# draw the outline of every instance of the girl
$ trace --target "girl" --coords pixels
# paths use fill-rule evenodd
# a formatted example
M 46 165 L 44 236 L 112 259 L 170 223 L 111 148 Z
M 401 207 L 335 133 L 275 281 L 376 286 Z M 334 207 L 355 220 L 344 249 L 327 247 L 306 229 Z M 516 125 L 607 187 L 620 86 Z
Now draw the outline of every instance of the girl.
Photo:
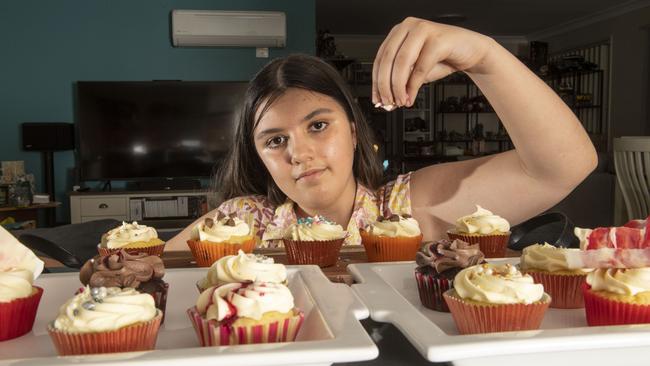
M 248 89 L 230 155 L 222 169 L 217 183 L 226 200 L 218 209 L 226 214 L 235 213 L 247 222 L 254 222 L 253 229 L 259 246 L 278 246 L 284 230 L 299 217 L 322 215 L 346 228 L 349 234 L 344 244 L 360 244 L 359 230 L 375 220 L 378 215 L 412 214 L 419 223 L 425 240 L 440 239 L 457 218 L 473 211 L 476 204 L 490 209 L 514 224 L 536 215 L 554 205 L 574 189 L 595 167 L 597 159 L 593 146 L 577 118 L 552 90 L 506 50 L 489 37 L 464 29 L 409 17 L 393 28 L 378 50 L 373 69 L 373 102 L 387 107 L 411 106 L 420 86 L 457 71 L 463 71 L 473 80 L 490 102 L 510 135 L 516 149 L 502 153 L 465 161 L 434 165 L 403 175 L 380 187 L 381 171 L 372 144 L 369 129 L 342 78 L 333 68 L 316 58 L 308 56 L 291 56 L 271 62 L 254 77 Z M 167 243 L 169 250 L 184 250 L 193 224 Z M 204 217 L 214 217 L 214 211 Z

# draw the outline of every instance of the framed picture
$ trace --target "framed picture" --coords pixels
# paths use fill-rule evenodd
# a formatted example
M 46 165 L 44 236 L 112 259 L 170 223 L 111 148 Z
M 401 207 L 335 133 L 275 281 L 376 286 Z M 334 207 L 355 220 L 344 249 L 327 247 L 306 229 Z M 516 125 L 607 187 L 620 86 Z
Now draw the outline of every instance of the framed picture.
M 9 185 L 0 185 L 0 207 L 8 206 L 10 205 L 9 198 Z

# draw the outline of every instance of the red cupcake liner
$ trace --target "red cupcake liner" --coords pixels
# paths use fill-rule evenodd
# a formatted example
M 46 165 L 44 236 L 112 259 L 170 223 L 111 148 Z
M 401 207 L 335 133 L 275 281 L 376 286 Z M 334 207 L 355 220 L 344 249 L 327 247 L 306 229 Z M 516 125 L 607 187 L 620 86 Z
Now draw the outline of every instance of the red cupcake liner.
M 448 306 L 460 334 L 468 334 L 511 331 L 530 330 L 539 329 L 545 312 L 549 306 L 551 299 L 546 293 L 541 301 L 530 304 L 479 304 L 466 302 L 455 294 L 455 290 L 451 289 L 444 293 L 443 296 Z
M 617 325 L 650 323 L 650 305 L 637 304 L 627 303 L 604 297 L 591 290 L 591 287 L 585 282 L 582 287 L 585 306 L 586 319 L 589 326 Z
M 157 245 L 144 247 L 122 248 L 105 248 L 98 245 L 97 248 L 100 255 L 105 256 L 113 254 L 119 252 L 120 250 L 124 250 L 128 253 L 133 255 L 137 255 L 139 253 L 145 253 L 148 255 L 162 256 L 164 249 L 165 244 L 163 243 Z
M 431 274 L 423 274 L 416 270 L 415 272 L 415 276 L 418 287 L 419 297 L 424 307 L 441 312 L 449 312 L 449 309 L 443 297 L 443 293 L 453 287 L 453 280 L 448 280 L 444 278 L 436 278 Z
M 378 236 L 370 234 L 364 231 L 360 231 L 363 246 L 364 246 L 369 262 L 404 261 L 413 261 L 421 245 L 423 234 L 413 237 L 396 237 Z
M 229 255 L 236 255 L 240 249 L 247 253 L 251 253 L 255 247 L 255 240 L 253 237 L 240 243 L 220 242 L 218 243 L 206 241 L 188 240 L 187 243 L 193 256 L 197 263 L 197 267 L 210 267 L 214 262 L 223 257 Z
M 320 267 L 327 267 L 335 265 L 338 260 L 340 251 L 344 238 L 343 239 L 316 241 L 304 241 L 287 239 L 283 239 L 288 264 L 300 264 L 298 265 L 309 264 L 317 265 Z
M 288 342 L 294 341 L 299 331 L 304 319 L 304 314 L 301 310 L 295 315 L 281 321 L 277 321 L 266 324 L 233 327 L 230 325 L 219 325 L 216 320 L 206 320 L 199 313 L 195 306 L 186 311 L 193 325 L 201 346 L 217 346 L 266 343 Z
M 122 352 L 143 351 L 154 349 L 158 333 L 162 318 L 162 312 L 158 312 L 158 314 L 150 321 L 138 323 L 115 330 L 103 332 L 81 333 L 77 333 L 67 332 L 55 329 L 52 323 L 48 326 L 48 332 L 60 356 L 90 354 Z
M 43 289 L 33 285 L 33 290 L 31 295 L 27 297 L 15 299 L 9 302 L 0 302 L 0 341 L 3 341 L 19 337 L 31 331 L 34 323 L 38 307 L 43 293 Z
M 450 240 L 460 239 L 470 244 L 479 244 L 479 248 L 486 258 L 501 258 L 505 257 L 508 241 L 509 241 L 510 233 L 499 234 L 495 235 L 463 235 L 465 234 L 446 232 Z
M 522 271 L 524 273 L 529 275 L 533 278 L 535 283 L 542 284 L 545 292 L 551 296 L 552 301 L 549 307 L 563 309 L 575 309 L 584 307 L 584 299 L 582 289 L 582 284 L 586 281 L 587 274 L 554 274 L 550 272 Z

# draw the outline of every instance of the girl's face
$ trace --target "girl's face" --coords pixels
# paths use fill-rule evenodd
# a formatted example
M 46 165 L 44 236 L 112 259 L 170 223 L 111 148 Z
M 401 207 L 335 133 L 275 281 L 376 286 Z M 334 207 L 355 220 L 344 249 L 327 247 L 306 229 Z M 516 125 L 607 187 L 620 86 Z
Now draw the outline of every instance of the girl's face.
M 352 169 L 356 139 L 354 124 L 350 122 L 343 108 L 332 98 L 322 94 L 291 87 L 267 110 L 253 132 L 256 150 L 278 187 L 292 200 L 305 209 L 325 209 L 332 206 L 351 183 L 354 187 L 355 182 Z

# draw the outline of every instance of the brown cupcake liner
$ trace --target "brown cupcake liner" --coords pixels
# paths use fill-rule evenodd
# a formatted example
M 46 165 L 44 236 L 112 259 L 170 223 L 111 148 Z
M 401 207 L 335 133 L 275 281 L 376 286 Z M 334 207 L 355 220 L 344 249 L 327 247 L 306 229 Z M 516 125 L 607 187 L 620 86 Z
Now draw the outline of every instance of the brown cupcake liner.
M 153 292 L 145 291 L 138 289 L 138 291 L 151 295 L 154 299 L 155 307 L 161 311 L 163 316 L 161 322 L 164 323 L 167 298 L 169 288 L 169 284 L 163 281 L 161 288 Z
M 505 257 L 508 241 L 509 241 L 510 233 L 490 235 L 468 235 L 457 233 L 447 232 L 447 236 L 452 240 L 459 239 L 471 244 L 479 243 L 479 248 L 486 258 L 501 258 Z
M 341 247 L 344 241 L 344 237 L 340 239 L 317 241 L 304 241 L 287 239 L 283 239 L 288 264 L 297 264 L 301 265 L 308 264 L 318 265 L 320 267 L 327 267 L 335 265 L 337 263 Z
M 532 277 L 535 283 L 542 284 L 545 292 L 551 296 L 552 301 L 549 307 L 563 309 L 575 309 L 584 307 L 584 299 L 582 291 L 582 284 L 586 281 L 587 274 L 554 274 L 551 272 L 546 272 L 532 271 L 528 272 L 524 270 L 523 273 L 528 274 Z
M 430 274 L 424 274 L 416 270 L 415 272 L 415 276 L 418 287 L 419 297 L 424 307 L 441 312 L 449 312 L 449 309 L 443 297 L 443 293 L 453 287 L 453 280 L 449 280 L 444 278 L 437 278 Z
M 19 337 L 31 331 L 34 323 L 38 307 L 43 293 L 43 289 L 36 286 L 32 286 L 32 294 L 26 297 L 15 299 L 9 302 L 0 302 L 0 341 L 3 341 Z
M 404 261 L 413 261 L 421 245 L 423 235 L 421 234 L 415 237 L 394 237 L 378 236 L 370 234 L 364 231 L 360 231 L 363 246 L 364 246 L 369 262 Z
M 623 302 L 602 296 L 591 290 L 591 288 L 586 282 L 582 286 L 587 324 L 591 326 L 638 324 L 650 323 L 650 304 L 636 304 Z
M 122 352 L 143 351 L 154 349 L 158 333 L 162 318 L 162 312 L 159 312 L 152 320 L 131 325 L 115 330 L 103 332 L 81 333 L 75 333 L 58 330 L 53 327 L 53 323 L 48 324 L 48 332 L 60 356 L 90 354 Z
M 247 344 L 266 343 L 289 342 L 294 341 L 300 329 L 304 319 L 304 313 L 300 310 L 294 315 L 281 320 L 265 324 L 233 327 L 229 325 L 221 325 L 215 320 L 206 320 L 199 313 L 195 306 L 186 311 L 192 323 L 201 346 L 218 346 Z
M 452 289 L 445 292 L 443 296 L 448 306 L 460 334 L 469 334 L 495 332 L 530 330 L 539 329 L 545 312 L 549 306 L 551 299 L 548 294 L 544 294 L 543 300 L 530 304 L 479 304 L 467 302 L 462 299 L 455 294 L 455 290 Z
M 120 250 L 124 250 L 128 253 L 134 255 L 141 253 L 145 253 L 148 255 L 162 256 L 164 249 L 165 243 L 152 246 L 141 247 L 125 248 L 105 248 L 98 245 L 97 248 L 100 255 L 105 256 L 113 254 L 119 252 Z
M 221 258 L 228 255 L 236 255 L 240 249 L 247 253 L 251 253 L 255 247 L 255 239 L 252 237 L 240 243 L 221 242 L 217 243 L 208 241 L 188 240 L 187 243 L 196 262 L 198 267 L 209 267 L 216 261 Z

